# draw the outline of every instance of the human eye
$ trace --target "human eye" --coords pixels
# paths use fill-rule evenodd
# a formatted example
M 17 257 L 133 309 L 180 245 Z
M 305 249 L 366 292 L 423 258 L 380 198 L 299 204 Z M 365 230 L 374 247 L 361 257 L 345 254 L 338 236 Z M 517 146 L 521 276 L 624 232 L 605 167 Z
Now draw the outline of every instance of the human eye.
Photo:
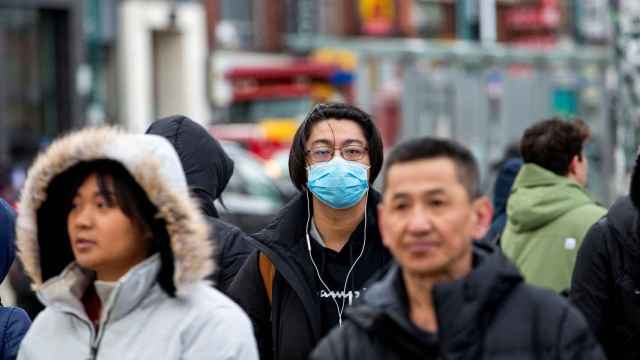
M 359 155 L 362 153 L 361 149 L 354 147 L 348 147 L 343 150 L 345 153 L 345 155 Z
M 400 201 L 396 201 L 392 203 L 392 209 L 395 211 L 402 211 L 407 209 L 408 207 L 409 209 L 409 203 L 406 201 L 402 200 Z
M 428 205 L 432 208 L 440 208 L 446 205 L 446 201 L 444 199 L 438 198 L 428 199 Z
M 105 209 L 109 207 L 107 203 L 104 198 L 100 197 L 98 197 L 95 204 L 97 208 L 101 209 Z
M 95 201 L 95 206 L 99 209 L 105 209 L 112 208 L 114 204 L 113 199 L 108 197 L 110 195 L 106 194 L 108 195 L 100 195 L 96 196 Z
M 359 160 L 360 159 L 364 156 L 365 152 L 364 148 L 363 148 L 359 146 L 349 146 L 342 149 L 342 155 L 347 159 Z
M 312 149 L 311 153 L 314 160 L 326 160 L 331 157 L 331 149 L 327 148 L 314 148 L 316 149 Z

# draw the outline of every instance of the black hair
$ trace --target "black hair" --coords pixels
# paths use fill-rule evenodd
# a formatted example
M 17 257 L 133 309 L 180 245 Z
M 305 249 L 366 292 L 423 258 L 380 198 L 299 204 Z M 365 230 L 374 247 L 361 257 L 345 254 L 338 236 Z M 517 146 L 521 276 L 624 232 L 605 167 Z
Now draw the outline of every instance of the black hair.
M 352 105 L 341 103 L 320 103 L 313 108 L 298 128 L 294 136 L 290 152 L 289 161 L 289 171 L 292 182 L 301 192 L 306 187 L 307 177 L 307 173 L 306 150 L 305 145 L 311 133 L 313 126 L 319 122 L 331 119 L 344 120 L 351 120 L 358 124 L 362 130 L 366 138 L 370 163 L 370 177 L 369 182 L 373 183 L 377 177 L 381 169 L 383 161 L 383 146 L 382 139 L 378 130 L 370 115 L 356 107 Z
M 475 158 L 467 148 L 452 140 L 429 137 L 423 137 L 403 142 L 395 146 L 387 156 L 387 160 L 383 172 L 383 191 L 386 187 L 389 171 L 393 165 L 418 160 L 426 160 L 438 158 L 444 158 L 449 159 L 454 163 L 458 179 L 465 188 L 471 199 L 481 197 L 479 169 Z
M 152 238 L 152 244 L 151 253 L 159 252 L 161 260 L 161 267 L 157 280 L 162 289 L 170 296 L 175 296 L 176 290 L 173 280 L 174 268 L 174 258 L 169 237 L 164 219 L 156 216 L 158 209 L 149 199 L 145 192 L 125 168 L 119 162 L 104 159 L 79 163 L 58 175 L 52 180 L 46 190 L 47 196 L 41 207 L 37 211 L 38 240 L 40 251 L 40 264 L 42 271 L 43 281 L 60 274 L 63 269 L 74 259 L 67 228 L 67 219 L 71 209 L 73 199 L 78 189 L 89 175 L 96 173 L 99 191 L 109 205 L 119 207 L 126 216 L 146 234 L 150 234 Z
M 537 123 L 526 129 L 520 142 L 520 146 L 522 157 L 525 163 L 532 163 L 542 167 L 558 175 L 563 176 L 567 175 L 571 161 L 576 156 L 581 158 L 584 144 L 590 135 L 590 131 L 584 122 L 579 119 L 572 121 L 567 121 L 556 118 L 551 118 Z

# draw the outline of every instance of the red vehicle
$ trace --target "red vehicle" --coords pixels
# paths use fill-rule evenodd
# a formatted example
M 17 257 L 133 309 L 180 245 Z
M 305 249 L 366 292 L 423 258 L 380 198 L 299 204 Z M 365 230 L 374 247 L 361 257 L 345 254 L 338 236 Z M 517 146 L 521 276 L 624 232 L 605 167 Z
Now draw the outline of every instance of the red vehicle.
M 211 131 L 217 138 L 239 142 L 252 152 L 264 159 L 269 159 L 274 152 L 288 147 L 299 123 L 315 103 L 334 100 L 351 101 L 353 97 L 352 88 L 353 76 L 351 72 L 341 70 L 339 66 L 307 60 L 293 59 L 289 61 L 260 65 L 231 66 L 224 74 L 224 80 L 230 89 L 230 100 L 226 110 L 225 122 L 212 127 Z

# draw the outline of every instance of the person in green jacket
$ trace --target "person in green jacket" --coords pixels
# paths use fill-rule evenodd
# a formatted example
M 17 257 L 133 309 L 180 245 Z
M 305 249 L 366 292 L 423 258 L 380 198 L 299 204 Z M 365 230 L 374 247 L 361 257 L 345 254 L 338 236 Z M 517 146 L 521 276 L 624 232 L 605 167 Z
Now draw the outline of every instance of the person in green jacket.
M 559 293 L 564 293 L 569 289 L 576 256 L 586 233 L 593 224 L 606 213 L 605 209 L 595 203 L 585 189 L 588 172 L 588 161 L 583 152 L 583 147 L 590 135 L 589 129 L 581 120 L 567 121 L 554 118 L 536 123 L 525 131 L 520 143 L 522 156 L 525 163 L 517 175 L 507 206 L 507 225 L 502 235 L 501 246 L 504 254 L 514 262 L 529 283 L 551 289 Z

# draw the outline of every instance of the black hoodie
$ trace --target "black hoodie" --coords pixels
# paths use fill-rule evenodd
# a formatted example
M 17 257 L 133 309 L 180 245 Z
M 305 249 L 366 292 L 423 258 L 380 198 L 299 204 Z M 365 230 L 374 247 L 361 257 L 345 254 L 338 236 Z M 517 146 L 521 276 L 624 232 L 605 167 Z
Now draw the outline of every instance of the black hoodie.
M 596 336 L 600 341 L 609 359 L 640 359 L 640 216 L 629 197 L 625 196 L 617 200 L 611 207 L 607 215 L 590 228 L 578 253 L 572 281 L 570 299 L 583 313 Z
M 395 265 L 382 280 L 374 285 L 364 296 L 361 303 L 347 312 L 347 321 L 342 328 L 333 330 L 316 348 L 310 358 L 315 360 L 334 359 L 426 359 L 604 359 L 602 352 L 581 315 L 563 299 L 550 291 L 526 285 L 515 267 L 494 248 L 476 244 L 474 250 L 474 268 L 466 277 L 452 282 L 435 285 L 432 292 L 438 323 L 437 335 L 424 332 L 418 329 L 409 318 L 409 306 L 400 268 Z
M 146 133 L 161 136 L 169 140 L 176 150 L 182 164 L 190 190 L 198 200 L 202 211 L 207 217 L 213 228 L 211 240 L 215 241 L 215 245 L 219 270 L 210 277 L 221 291 L 225 292 L 252 249 L 250 245 L 249 237 L 238 228 L 219 219 L 214 203 L 223 191 L 232 175 L 234 164 L 217 141 L 200 125 L 185 116 L 172 116 L 155 121 L 149 128 Z
M 310 259 L 305 237 L 305 228 L 308 215 L 306 193 L 301 193 L 282 209 L 274 221 L 263 230 L 253 236 L 256 248 L 270 259 L 276 269 L 273 285 L 272 307 L 269 302 L 258 267 L 258 253 L 253 253 L 240 271 L 229 289 L 229 294 L 249 315 L 253 323 L 261 359 L 293 360 L 305 359 L 316 344 L 338 320 L 332 300 L 322 295 L 324 291 Z M 376 208 L 381 196 L 373 190 L 369 190 L 367 205 L 366 247 L 362 257 L 353 269 L 347 289 L 355 298 L 365 290 L 367 281 L 373 274 L 387 266 L 391 258 L 387 249 L 383 246 L 378 228 Z M 362 221 L 353 232 L 348 242 L 339 254 L 325 254 L 315 240 L 311 239 L 312 252 L 319 271 L 331 290 L 336 290 L 336 284 L 343 284 L 345 263 L 352 264 L 362 248 L 364 221 Z M 339 278 L 333 285 L 330 281 L 330 277 Z

